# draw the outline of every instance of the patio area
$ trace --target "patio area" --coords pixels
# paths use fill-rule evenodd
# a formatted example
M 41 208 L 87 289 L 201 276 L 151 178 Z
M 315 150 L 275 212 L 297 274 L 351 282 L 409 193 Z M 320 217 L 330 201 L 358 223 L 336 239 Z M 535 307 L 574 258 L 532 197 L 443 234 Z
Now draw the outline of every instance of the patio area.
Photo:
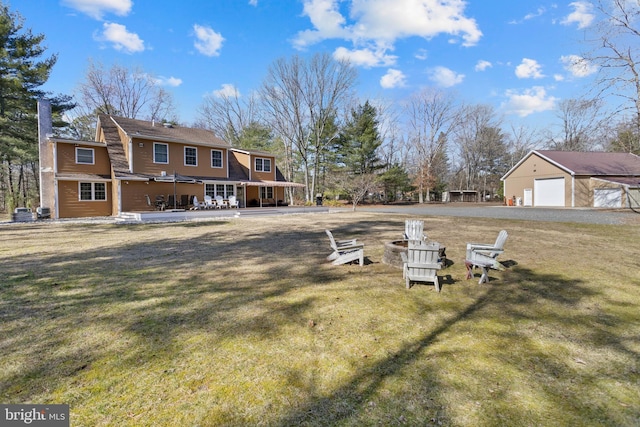
M 307 213 L 324 213 L 329 212 L 329 208 L 320 206 L 282 206 L 284 207 L 261 208 L 216 209 L 191 210 L 179 209 L 169 209 L 161 211 L 125 212 L 116 217 L 116 221 L 129 222 L 167 222 L 188 221 L 209 220 L 221 218 L 246 217 L 252 216 L 275 215 L 300 214 Z

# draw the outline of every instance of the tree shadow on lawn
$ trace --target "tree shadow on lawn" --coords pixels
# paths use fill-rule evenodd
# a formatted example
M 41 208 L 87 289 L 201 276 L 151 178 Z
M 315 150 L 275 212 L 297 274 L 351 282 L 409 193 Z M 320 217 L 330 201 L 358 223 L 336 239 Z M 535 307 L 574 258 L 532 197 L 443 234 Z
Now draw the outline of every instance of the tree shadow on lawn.
M 305 322 L 304 312 L 313 301 L 312 297 L 289 303 L 278 302 L 278 298 L 298 288 L 326 285 L 340 279 L 343 273 L 338 269 L 318 268 L 318 262 L 323 262 L 328 244 L 318 247 L 318 232 L 276 230 L 265 233 L 247 233 L 246 238 L 232 239 L 212 227 L 203 226 L 197 239 L 165 238 L 161 229 L 144 225 L 155 238 L 142 242 L 127 242 L 80 252 L 34 256 L 4 257 L 0 262 L 0 270 L 8 274 L 0 285 L 0 310 L 5 338 L 0 346 L 0 354 L 21 354 L 22 365 L 0 383 L 0 401 L 27 402 L 47 390 L 56 389 L 60 382 L 85 369 L 110 351 L 108 342 L 91 345 L 80 343 L 69 335 L 79 330 L 111 330 L 120 335 L 134 333 L 140 350 L 128 358 L 133 365 L 149 355 L 170 357 L 174 347 L 168 343 L 179 339 L 184 330 L 209 330 L 212 324 L 230 324 L 235 334 L 274 334 L 287 322 Z M 263 314 L 246 319 L 237 319 L 237 308 L 259 303 L 267 307 Z M 272 316 L 287 320 L 280 323 L 269 321 Z M 94 233 L 104 232 L 104 227 L 91 227 Z
M 578 279 L 568 279 L 557 275 L 539 274 L 524 268 L 516 268 L 506 274 L 504 282 L 484 286 L 485 291 L 463 310 L 429 329 L 418 339 L 370 366 L 361 368 L 347 383 L 327 395 L 308 390 L 310 397 L 277 423 L 282 426 L 299 425 L 355 425 L 367 422 L 374 407 L 384 408 L 375 418 L 393 424 L 450 424 L 460 420 L 463 405 L 483 402 L 474 411 L 479 422 L 491 425 L 498 425 L 517 420 L 527 420 L 526 424 L 547 425 L 595 421 L 604 425 L 617 425 L 624 416 L 620 416 L 621 408 L 594 405 L 593 396 L 603 394 L 600 380 L 624 381 L 631 389 L 635 381 L 625 376 L 628 366 L 609 367 L 605 372 L 598 373 L 566 358 L 563 351 L 543 350 L 542 344 L 555 344 L 560 348 L 569 342 L 592 351 L 590 339 L 605 332 L 591 314 L 577 308 L 584 298 L 599 296 L 599 292 Z M 385 384 L 395 377 L 405 377 L 414 369 L 422 369 L 429 358 L 438 361 L 425 366 L 435 366 L 433 370 L 420 372 L 420 380 L 407 382 L 399 393 L 407 396 L 406 400 L 396 394 L 385 404 Z M 461 356 L 472 362 L 459 373 L 470 378 L 461 385 L 450 382 L 446 374 L 449 362 Z M 442 343 L 463 334 L 478 337 L 472 348 L 444 351 L 431 349 L 447 345 Z M 510 381 L 525 381 L 529 390 L 527 396 L 519 395 L 521 399 L 539 402 L 533 407 L 515 401 Z M 607 350 L 616 354 L 630 354 L 632 359 L 640 355 L 613 337 L 603 344 Z M 529 329 L 532 324 L 542 324 L 545 336 L 539 337 Z M 415 392 L 420 391 L 425 408 L 416 408 Z M 637 419 L 638 409 L 629 408 L 626 419 Z M 453 408 L 455 396 L 467 397 L 457 408 Z M 493 330 L 496 325 L 512 325 L 504 331 Z M 488 364 L 481 362 L 484 356 L 494 360 Z M 496 342 L 487 347 L 482 344 L 483 340 Z M 598 381 L 589 382 L 593 375 L 600 377 Z M 535 413 L 535 408 L 544 408 L 544 413 Z M 510 372 L 511 377 L 503 376 L 501 371 Z M 398 407 L 397 403 L 405 401 L 406 407 Z M 557 335 L 553 336 L 553 328 L 557 328 Z

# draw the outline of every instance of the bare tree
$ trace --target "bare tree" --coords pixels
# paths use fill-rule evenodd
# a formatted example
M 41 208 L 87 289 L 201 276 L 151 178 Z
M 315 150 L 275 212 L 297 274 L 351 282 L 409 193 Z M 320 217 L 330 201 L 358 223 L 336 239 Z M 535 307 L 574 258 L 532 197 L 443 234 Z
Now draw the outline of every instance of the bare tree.
M 286 172 L 293 174 L 294 152 L 300 163 L 304 176 L 306 201 L 311 201 L 315 188 L 320 159 L 331 138 L 327 135 L 326 128 L 332 124 L 338 111 L 351 95 L 357 75 L 356 71 L 349 63 L 335 60 L 328 54 L 316 54 L 308 61 L 298 56 L 294 56 L 289 60 L 282 58 L 275 61 L 269 68 L 267 76 L 263 84 L 261 92 L 272 126 L 285 143 L 286 162 Z
M 408 115 L 408 129 L 409 139 L 417 157 L 415 163 L 418 169 L 417 181 L 419 189 L 419 202 L 424 203 L 423 196 L 425 192 L 428 201 L 435 177 L 436 161 L 443 158 L 449 134 L 455 129 L 459 122 L 460 116 L 460 110 L 453 96 L 449 93 L 431 88 L 427 88 L 411 96 L 406 106 L 406 111 Z
M 601 108 L 602 102 L 597 99 L 584 100 L 578 99 L 567 99 L 560 101 L 557 116 L 561 121 L 561 129 L 558 135 L 551 135 L 549 143 L 550 147 L 557 150 L 568 151 L 590 151 L 594 149 L 598 143 L 602 141 L 602 123 L 604 119 L 601 113 Z
M 508 147 L 509 157 L 508 164 L 509 168 L 513 167 L 518 162 L 529 152 L 541 145 L 540 138 L 536 130 L 532 130 L 521 126 L 516 128 L 512 125 L 509 133 L 505 135 Z
M 205 98 L 203 103 L 198 109 L 199 116 L 198 125 L 209 129 L 213 131 L 222 139 L 234 146 L 240 147 L 244 128 L 245 129 L 249 128 L 253 124 L 262 122 L 257 94 L 253 93 L 247 97 L 242 97 L 236 89 L 231 92 L 208 94 Z
M 343 171 L 332 174 L 331 179 L 331 185 L 347 195 L 352 204 L 353 211 L 355 211 L 358 204 L 363 201 L 368 194 L 379 189 L 380 185 L 378 180 L 379 176 L 374 173 L 357 174 L 350 171 Z
M 636 0 L 592 0 L 595 9 L 600 15 L 598 22 L 593 28 L 595 32 L 595 37 L 589 40 L 594 49 L 583 55 L 583 59 L 600 67 L 600 73 L 598 83 L 601 93 L 608 92 L 622 98 L 622 104 L 618 107 L 618 112 L 631 111 L 634 117 L 635 130 L 634 134 L 636 138 L 640 138 L 640 3 Z
M 131 69 L 116 64 L 106 71 L 102 64 L 90 61 L 84 80 L 80 83 L 77 90 L 82 114 L 104 113 L 122 116 L 135 119 L 161 120 L 168 119 L 175 120 L 173 101 L 172 96 L 158 84 L 158 79 L 136 67 Z
M 460 160 L 459 171 L 464 179 L 462 184 L 466 190 L 476 190 L 497 189 L 496 179 L 503 173 L 507 171 L 508 153 L 505 141 L 505 137 L 501 129 L 501 121 L 496 115 L 493 107 L 489 105 L 475 105 L 465 107 L 461 123 L 456 129 L 456 139 Z

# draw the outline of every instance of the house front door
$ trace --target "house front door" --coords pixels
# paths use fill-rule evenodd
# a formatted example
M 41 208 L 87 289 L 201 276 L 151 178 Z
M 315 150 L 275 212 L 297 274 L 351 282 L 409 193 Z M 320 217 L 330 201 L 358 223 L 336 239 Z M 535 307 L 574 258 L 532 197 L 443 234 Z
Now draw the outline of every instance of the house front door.
M 243 208 L 246 206 L 245 199 L 245 195 L 244 186 L 239 185 L 235 187 L 236 194 L 236 198 L 239 204 L 239 207 Z

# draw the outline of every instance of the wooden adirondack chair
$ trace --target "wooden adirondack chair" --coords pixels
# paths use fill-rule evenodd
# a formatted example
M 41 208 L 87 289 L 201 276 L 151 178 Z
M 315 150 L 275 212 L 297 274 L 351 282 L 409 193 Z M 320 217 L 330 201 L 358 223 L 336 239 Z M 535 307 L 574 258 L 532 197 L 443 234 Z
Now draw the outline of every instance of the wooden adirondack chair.
M 339 265 L 358 260 L 361 267 L 364 263 L 364 244 L 356 242 L 356 239 L 342 240 L 335 240 L 330 230 L 325 230 L 325 231 L 330 241 L 331 247 L 333 251 L 326 259 L 332 261 L 332 265 Z
M 427 241 L 427 236 L 423 232 L 424 226 L 424 222 L 421 220 L 405 220 L 405 225 L 404 240 L 422 240 Z
M 437 272 L 443 267 L 439 259 L 439 245 L 435 243 L 429 244 L 421 240 L 410 240 L 408 243 L 408 249 L 407 253 L 401 253 L 404 263 L 403 273 L 406 283 L 406 288 L 409 289 L 411 281 L 428 282 L 433 282 L 437 291 L 440 292 L 440 287 Z
M 508 237 L 507 230 L 501 230 L 494 244 L 490 244 L 468 243 L 466 253 L 465 265 L 467 269 L 467 279 L 473 278 L 473 269 L 477 267 L 481 269 L 482 273 L 479 282 L 481 284 L 488 281 L 488 270 L 491 268 L 498 270 L 504 270 L 505 268 L 496 258 L 504 252 L 504 245 Z

